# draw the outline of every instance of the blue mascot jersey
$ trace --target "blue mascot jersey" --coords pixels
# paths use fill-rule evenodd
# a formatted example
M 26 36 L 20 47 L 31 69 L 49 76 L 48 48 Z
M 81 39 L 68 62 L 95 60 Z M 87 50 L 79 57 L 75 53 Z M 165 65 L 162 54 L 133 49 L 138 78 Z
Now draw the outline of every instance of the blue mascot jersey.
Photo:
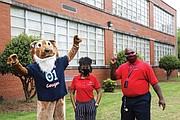
M 64 97 L 67 93 L 67 91 L 65 81 L 64 71 L 68 65 L 68 58 L 69 57 L 65 56 L 57 59 L 55 63 L 55 66 L 51 72 L 51 73 L 42 72 L 40 69 L 38 64 L 36 63 L 31 64 L 26 67 L 28 70 L 28 74 L 33 77 L 35 81 L 36 87 L 37 92 L 38 100 L 43 101 L 54 101 Z

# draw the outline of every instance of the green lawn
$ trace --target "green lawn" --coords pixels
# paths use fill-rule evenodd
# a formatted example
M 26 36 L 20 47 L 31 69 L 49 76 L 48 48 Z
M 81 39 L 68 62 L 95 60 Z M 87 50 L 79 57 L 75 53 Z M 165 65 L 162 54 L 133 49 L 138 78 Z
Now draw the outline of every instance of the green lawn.
M 158 106 L 158 98 L 155 92 L 151 89 L 152 98 L 151 111 L 151 119 L 154 120 L 180 120 L 180 82 L 174 81 L 176 82 L 161 82 L 159 83 L 163 92 L 166 102 L 166 107 L 165 111 L 162 111 L 162 108 Z M 98 108 L 97 115 L 97 120 L 120 120 L 120 112 L 121 98 L 122 96 L 120 88 L 115 91 L 115 93 L 103 93 L 101 102 Z M 0 120 L 36 120 L 36 111 L 34 112 L 24 112 L 4 113 L 0 113 Z M 69 95 L 67 95 L 66 98 L 66 120 L 74 120 L 74 113 L 73 108 L 70 101 Z

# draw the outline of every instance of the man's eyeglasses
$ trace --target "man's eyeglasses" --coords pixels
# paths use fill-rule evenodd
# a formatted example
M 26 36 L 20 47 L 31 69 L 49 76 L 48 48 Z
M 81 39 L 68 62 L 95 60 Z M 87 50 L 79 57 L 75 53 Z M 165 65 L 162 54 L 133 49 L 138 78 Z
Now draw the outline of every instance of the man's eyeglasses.
M 128 56 L 132 54 L 137 54 L 134 52 L 128 52 L 130 53 L 125 53 L 125 56 Z

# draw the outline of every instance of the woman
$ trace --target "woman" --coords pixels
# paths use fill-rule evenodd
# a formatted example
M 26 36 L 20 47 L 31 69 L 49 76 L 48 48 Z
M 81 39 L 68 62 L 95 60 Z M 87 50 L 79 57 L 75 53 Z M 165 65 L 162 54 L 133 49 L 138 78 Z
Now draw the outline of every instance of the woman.
M 91 68 L 92 60 L 88 57 L 81 57 L 79 61 L 79 65 L 78 69 L 80 74 L 74 77 L 72 82 L 71 87 L 70 95 L 71 101 L 75 111 L 75 119 L 78 120 L 96 120 L 96 109 L 98 106 L 101 99 L 102 94 L 100 90 L 100 85 L 96 77 L 90 74 L 92 71 L 92 66 Z M 97 98 L 95 101 L 93 91 L 95 89 L 97 94 Z M 74 96 L 76 91 L 76 101 Z

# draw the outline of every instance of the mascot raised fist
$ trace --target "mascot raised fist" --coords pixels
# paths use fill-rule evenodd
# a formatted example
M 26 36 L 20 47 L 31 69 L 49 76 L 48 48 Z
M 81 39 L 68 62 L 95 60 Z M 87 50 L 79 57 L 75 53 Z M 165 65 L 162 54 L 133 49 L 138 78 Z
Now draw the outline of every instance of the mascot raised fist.
M 13 54 L 8 57 L 7 64 L 11 65 L 15 70 L 18 74 L 31 76 L 34 78 L 36 87 L 38 100 L 37 103 L 37 119 L 40 120 L 52 120 L 54 117 L 54 120 L 65 120 L 65 116 L 64 103 L 65 105 L 64 96 L 67 94 L 64 71 L 70 62 L 76 54 L 79 48 L 79 43 L 83 40 L 77 36 L 79 35 L 75 35 L 74 38 L 73 45 L 71 49 L 68 54 L 62 57 L 58 57 L 58 50 L 55 43 L 55 40 L 45 40 L 35 41 L 30 44 L 30 52 L 32 59 L 35 62 L 31 64 L 24 67 L 19 62 L 17 54 Z

